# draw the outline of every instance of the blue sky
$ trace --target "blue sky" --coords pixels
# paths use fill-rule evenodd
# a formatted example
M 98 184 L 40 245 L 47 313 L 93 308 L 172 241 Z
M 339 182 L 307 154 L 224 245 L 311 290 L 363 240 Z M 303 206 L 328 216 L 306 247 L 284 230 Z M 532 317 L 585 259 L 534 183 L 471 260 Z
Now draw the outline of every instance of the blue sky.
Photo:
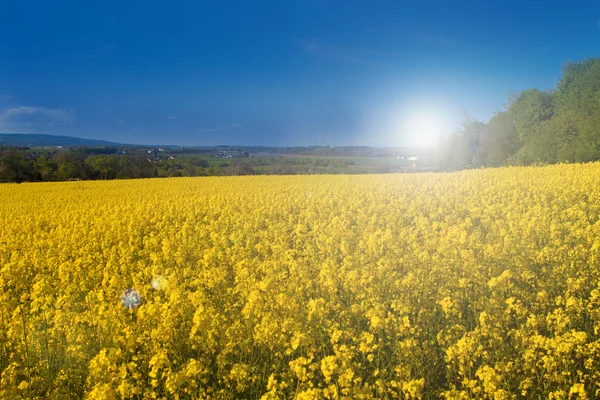
M 131 143 L 188 145 L 251 144 L 284 146 L 317 144 L 390 146 L 427 144 L 434 138 L 453 129 L 460 119 L 460 110 L 467 110 L 485 122 L 506 102 L 506 92 L 534 87 L 545 89 L 554 88 L 564 62 L 600 55 L 600 2 L 524 1 L 337 1 L 315 0 L 263 1 L 60 1 L 0 0 L 0 132 L 59 134 Z

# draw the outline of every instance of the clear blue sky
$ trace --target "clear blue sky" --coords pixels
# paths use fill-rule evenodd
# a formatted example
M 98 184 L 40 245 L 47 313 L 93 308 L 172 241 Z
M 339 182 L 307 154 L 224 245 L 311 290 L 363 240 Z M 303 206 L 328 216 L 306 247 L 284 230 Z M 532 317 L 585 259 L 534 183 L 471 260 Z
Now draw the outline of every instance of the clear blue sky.
M 596 1 L 376 1 L 287 0 L 271 1 L 60 1 L 0 0 L 0 132 L 29 132 L 67 135 L 132 143 L 192 145 L 238 144 L 287 145 L 384 145 L 423 144 L 420 134 L 438 135 L 455 127 L 462 109 L 468 110 L 478 119 L 486 121 L 505 103 L 507 91 L 535 87 L 543 89 L 554 88 L 564 62 L 600 54 L 600 2 Z

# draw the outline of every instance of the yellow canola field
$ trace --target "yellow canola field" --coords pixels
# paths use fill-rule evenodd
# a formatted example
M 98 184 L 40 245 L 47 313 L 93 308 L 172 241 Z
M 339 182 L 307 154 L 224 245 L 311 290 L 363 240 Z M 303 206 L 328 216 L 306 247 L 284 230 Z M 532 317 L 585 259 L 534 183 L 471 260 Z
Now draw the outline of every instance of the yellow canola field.
M 460 173 L 345 176 L 230 177 L 0 185 L 0 398 L 179 399 L 518 399 L 587 399 L 600 398 L 600 163 L 465 171 Z M 136 308 L 125 308 L 120 298 L 126 289 L 134 289 L 142 299 Z

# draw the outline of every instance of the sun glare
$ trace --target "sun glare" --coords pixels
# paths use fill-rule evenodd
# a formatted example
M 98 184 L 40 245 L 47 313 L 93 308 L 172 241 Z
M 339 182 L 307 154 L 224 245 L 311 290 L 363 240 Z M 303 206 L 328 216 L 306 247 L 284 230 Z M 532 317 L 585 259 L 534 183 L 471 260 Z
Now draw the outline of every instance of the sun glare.
M 409 145 L 421 148 L 428 148 L 435 147 L 438 143 L 441 137 L 447 128 L 439 115 L 434 112 L 424 111 L 416 111 L 418 112 L 413 112 L 406 116 L 404 131 Z

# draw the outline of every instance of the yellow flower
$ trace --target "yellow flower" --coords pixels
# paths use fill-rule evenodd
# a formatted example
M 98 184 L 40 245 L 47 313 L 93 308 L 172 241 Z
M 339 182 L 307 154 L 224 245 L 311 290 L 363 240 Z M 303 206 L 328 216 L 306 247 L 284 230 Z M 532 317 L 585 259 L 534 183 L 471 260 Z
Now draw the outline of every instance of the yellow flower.
M 193 398 L 204 399 L 247 398 L 303 398 L 326 399 L 411 398 L 599 398 L 594 382 L 600 382 L 600 279 L 597 268 L 600 257 L 600 163 L 531 167 L 512 167 L 451 173 L 326 176 L 225 177 L 0 185 L 0 346 L 5 362 L 0 361 L 0 398 Z M 140 296 L 136 309 L 123 308 L 119 297 L 129 288 Z M 156 276 L 169 283 L 156 291 Z

